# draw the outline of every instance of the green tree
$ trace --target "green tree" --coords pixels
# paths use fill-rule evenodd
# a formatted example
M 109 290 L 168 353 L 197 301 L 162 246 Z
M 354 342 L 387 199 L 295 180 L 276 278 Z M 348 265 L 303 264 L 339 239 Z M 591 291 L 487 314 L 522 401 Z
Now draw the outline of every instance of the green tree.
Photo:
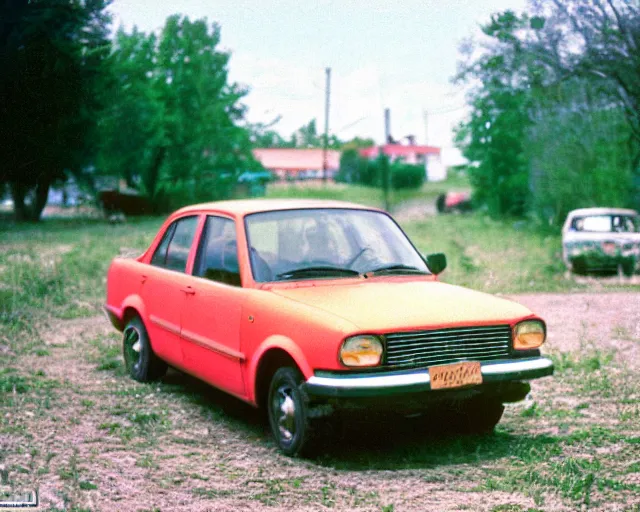
M 521 216 L 525 214 L 529 192 L 529 174 L 528 163 L 524 154 L 525 137 L 529 122 L 526 109 L 526 95 L 522 92 L 486 87 L 485 94 L 474 99 L 472 105 L 473 111 L 469 120 L 458 128 L 455 141 L 463 148 L 463 155 L 473 163 L 469 168 L 469 178 L 474 191 L 473 198 L 476 203 L 486 206 L 489 213 L 494 216 Z
M 254 148 L 289 148 L 294 147 L 294 142 L 286 140 L 276 131 L 272 128 L 281 120 L 282 116 L 278 116 L 268 123 L 260 123 L 250 124 L 248 128 L 250 132 L 250 138 Z
M 312 119 L 311 121 L 298 129 L 292 136 L 292 141 L 294 141 L 295 147 L 304 148 L 317 148 L 322 147 L 323 140 L 322 136 L 318 134 L 316 126 L 316 119 Z
M 532 189 L 536 192 L 533 198 L 533 211 L 543 220 L 558 226 L 562 224 L 568 212 L 576 208 L 601 205 L 625 207 L 631 200 L 631 154 L 629 145 L 630 129 L 622 109 L 601 96 L 592 84 L 582 79 L 572 79 L 546 89 L 545 94 L 536 96 L 530 109 L 532 120 L 528 133 L 525 153 L 530 166 Z
M 336 176 L 336 180 L 339 181 L 349 183 L 362 183 L 363 179 L 361 175 L 363 170 L 366 166 L 366 160 L 362 157 L 360 155 L 357 149 L 353 148 L 349 148 L 344 150 L 341 155 L 339 165 L 339 170 Z
M 160 162 L 163 158 L 165 141 L 163 135 L 163 107 L 154 84 L 154 60 L 156 53 L 157 39 L 154 34 L 147 35 L 134 28 L 131 34 L 126 34 L 121 27 L 115 35 L 113 52 L 109 59 L 110 74 L 104 84 L 103 92 L 107 106 L 102 113 L 99 124 L 101 145 L 97 165 L 99 174 L 124 177 L 130 187 L 134 187 L 135 177 L 141 178 L 143 189 L 153 195 L 157 182 Z
M 532 2 L 531 14 L 517 15 L 509 11 L 492 16 L 490 23 L 483 27 L 484 47 L 467 45 L 466 59 L 457 79 L 475 86 L 470 96 L 473 114 L 459 129 L 457 140 L 462 150 L 474 163 L 471 174 L 475 198 L 495 214 L 524 213 L 528 204 L 537 215 L 556 223 L 560 223 L 569 207 L 609 204 L 640 206 L 640 42 L 640 3 L 617 0 L 540 0 Z M 521 205 L 510 205 L 511 198 L 529 198 Z M 494 130 L 498 118 L 503 129 Z
M 364 138 L 357 136 L 352 139 L 348 141 L 341 143 L 341 150 L 358 149 L 367 148 L 375 146 L 375 141 L 371 138 Z
M 527 130 L 530 124 L 528 115 L 529 91 L 538 82 L 535 70 L 527 69 L 528 59 L 520 51 L 516 34 L 526 26 L 528 19 L 508 12 L 492 16 L 490 23 L 481 28 L 491 41 L 480 57 L 475 57 L 463 66 L 456 80 L 475 84 L 470 100 L 472 111 L 469 119 L 459 126 L 456 133 L 456 142 L 465 156 L 472 164 L 469 168 L 469 176 L 474 192 L 474 202 L 485 207 L 492 216 L 521 216 L 525 214 L 529 195 L 529 169 L 524 150 Z
M 532 29 L 533 34 L 527 39 L 526 50 L 535 59 L 536 63 L 554 77 L 556 83 L 564 81 L 570 77 L 583 79 L 601 88 L 601 93 L 606 93 L 610 104 L 614 101 L 623 113 L 629 126 L 631 156 L 630 169 L 640 180 L 640 5 L 637 1 L 617 0 L 538 0 L 532 4 L 538 22 Z
M 126 177 L 139 176 L 145 191 L 159 209 L 170 209 L 193 202 L 221 199 L 230 195 L 229 187 L 241 172 L 259 166 L 252 156 L 249 130 L 242 126 L 245 110 L 241 101 L 248 91 L 228 79 L 229 54 L 219 49 L 220 27 L 203 19 L 194 21 L 176 15 L 168 18 L 159 37 L 147 36 L 135 30 L 130 34 L 119 31 L 113 58 L 120 90 L 113 97 L 113 102 L 104 117 L 105 138 L 101 158 L 106 171 L 117 170 Z M 118 131 L 126 121 L 133 139 L 121 145 L 124 134 Z M 122 148 L 116 157 L 109 148 Z
M 109 0 L 49 0 L 45 1 L 7 0 L 0 5 L 0 113 L 0 183 L 9 183 L 14 203 L 16 218 L 20 220 L 38 220 L 45 205 L 49 189 L 53 182 L 65 178 L 65 170 L 80 176 L 92 159 L 92 146 L 95 140 L 95 119 L 100 108 L 98 86 L 103 79 L 106 58 L 110 48 L 108 37 L 109 17 L 105 10 Z

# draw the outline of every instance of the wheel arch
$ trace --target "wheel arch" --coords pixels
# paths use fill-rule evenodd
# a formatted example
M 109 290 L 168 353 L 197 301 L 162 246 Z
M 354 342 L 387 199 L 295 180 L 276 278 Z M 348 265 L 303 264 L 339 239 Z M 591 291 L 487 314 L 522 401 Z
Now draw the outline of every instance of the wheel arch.
M 122 331 L 126 325 L 134 316 L 138 316 L 146 327 L 146 323 L 145 319 L 146 315 L 146 310 L 141 298 L 137 295 L 131 295 L 123 302 L 121 311 L 122 311 L 120 322 Z
M 288 338 L 280 336 L 273 336 L 265 341 L 260 347 L 253 358 L 254 363 L 249 369 L 249 373 L 252 378 L 250 381 L 253 385 L 249 387 L 252 392 L 251 400 L 260 408 L 264 406 L 268 392 L 270 382 L 277 369 L 286 366 L 296 367 L 306 380 L 313 375 L 313 371 L 300 349 L 293 341 Z

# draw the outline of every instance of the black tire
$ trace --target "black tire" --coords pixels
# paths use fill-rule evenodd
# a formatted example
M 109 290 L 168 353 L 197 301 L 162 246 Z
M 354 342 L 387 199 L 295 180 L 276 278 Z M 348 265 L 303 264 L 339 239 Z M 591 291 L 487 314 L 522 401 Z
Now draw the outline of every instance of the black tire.
M 588 269 L 585 259 L 581 257 L 579 257 L 572 260 L 572 273 L 579 275 L 587 275 Z
M 632 277 L 635 272 L 636 262 L 635 257 L 631 256 L 632 257 L 625 258 L 621 264 L 622 268 L 622 272 L 625 277 Z
M 277 370 L 271 380 L 266 407 L 270 426 L 272 434 L 278 447 L 285 455 L 293 457 L 303 457 L 313 455 L 318 447 L 318 436 L 317 425 L 312 425 L 308 413 L 308 404 L 299 387 L 303 379 L 301 373 L 296 369 L 289 367 L 282 367 Z
M 135 315 L 126 325 L 123 331 L 123 354 L 126 368 L 130 376 L 135 380 L 141 382 L 149 382 L 157 379 L 163 376 L 167 370 L 167 364 L 156 356 L 150 344 L 148 334 L 141 319 Z
M 494 399 L 488 398 L 479 398 L 467 401 L 458 409 L 459 421 L 459 425 L 461 432 L 469 434 L 488 434 L 493 432 L 495 427 L 501 419 L 504 411 L 504 405 L 500 402 Z

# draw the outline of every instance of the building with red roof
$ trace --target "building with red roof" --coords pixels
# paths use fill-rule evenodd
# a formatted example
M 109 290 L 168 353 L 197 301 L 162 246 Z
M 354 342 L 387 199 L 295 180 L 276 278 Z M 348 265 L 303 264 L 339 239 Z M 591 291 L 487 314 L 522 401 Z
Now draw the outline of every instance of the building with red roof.
M 298 179 L 305 178 L 322 178 L 324 156 L 323 149 L 309 148 L 257 148 L 252 151 L 254 156 L 263 166 L 273 172 L 281 179 L 290 178 Z M 327 173 L 329 177 L 333 177 L 339 168 L 341 152 L 336 150 L 327 150 Z
M 315 148 L 257 148 L 252 151 L 254 156 L 267 169 L 271 171 L 280 179 L 306 179 L 313 178 L 318 179 L 323 177 L 323 149 Z M 376 159 L 381 151 L 392 161 L 402 161 L 409 164 L 424 165 L 427 181 L 439 181 L 446 178 L 446 171 L 441 161 L 441 148 L 423 145 L 390 143 L 382 146 L 374 146 L 358 150 L 362 156 L 369 159 Z M 341 151 L 335 150 L 327 150 L 327 176 L 331 178 L 339 171 Z
M 392 161 L 401 161 L 408 164 L 420 165 L 424 165 L 427 179 L 429 181 L 440 181 L 446 178 L 446 170 L 442 164 L 441 157 L 441 149 L 437 147 L 422 145 L 389 143 L 382 146 L 374 146 L 360 150 L 360 154 L 364 157 L 370 159 L 374 159 L 378 157 L 381 152 L 388 157 Z

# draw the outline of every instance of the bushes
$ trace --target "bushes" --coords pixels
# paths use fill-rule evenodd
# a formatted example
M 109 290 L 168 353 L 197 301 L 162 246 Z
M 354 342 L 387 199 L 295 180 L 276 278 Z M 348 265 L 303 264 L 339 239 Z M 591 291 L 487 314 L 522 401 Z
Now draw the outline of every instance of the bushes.
M 393 189 L 408 189 L 421 187 L 425 180 L 426 172 L 424 166 L 408 164 L 401 162 L 389 163 L 387 156 L 381 156 L 374 160 L 369 160 L 360 156 L 356 150 L 347 150 L 342 153 L 340 164 L 340 169 L 336 177 L 336 181 L 347 183 L 355 183 L 367 186 L 381 187 L 383 178 L 385 166 L 389 166 L 390 174 L 390 184 Z
M 422 186 L 425 180 L 425 174 L 426 172 L 424 166 L 399 163 L 394 163 L 391 167 L 391 175 L 392 187 L 395 189 L 405 189 L 418 188 Z

